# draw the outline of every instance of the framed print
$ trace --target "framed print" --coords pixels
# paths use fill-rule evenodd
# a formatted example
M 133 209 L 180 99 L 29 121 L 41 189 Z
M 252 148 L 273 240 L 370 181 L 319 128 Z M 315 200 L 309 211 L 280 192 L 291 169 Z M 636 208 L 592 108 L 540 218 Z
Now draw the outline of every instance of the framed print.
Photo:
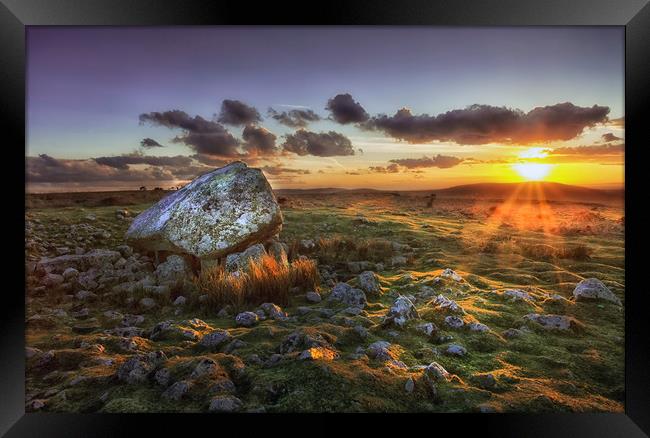
M 131 424 L 155 434 L 193 418 L 191 427 L 230 423 L 251 428 L 306 419 L 313 426 L 322 418 L 304 414 L 409 414 L 407 422 L 457 421 L 503 436 L 645 436 L 648 430 L 648 350 L 645 340 L 639 216 L 644 203 L 633 200 L 643 181 L 643 107 L 647 101 L 649 8 L 645 2 L 425 2 L 312 5 L 316 13 L 297 6 L 286 16 L 277 4 L 254 7 L 206 2 L 2 2 L 3 120 L 13 138 L 7 144 L 8 186 L 24 180 L 23 191 L 11 190 L 21 208 L 7 208 L 7 242 L 22 249 L 25 258 L 9 257 L 2 334 L 3 430 L 9 436 L 84 436 L 134 434 Z

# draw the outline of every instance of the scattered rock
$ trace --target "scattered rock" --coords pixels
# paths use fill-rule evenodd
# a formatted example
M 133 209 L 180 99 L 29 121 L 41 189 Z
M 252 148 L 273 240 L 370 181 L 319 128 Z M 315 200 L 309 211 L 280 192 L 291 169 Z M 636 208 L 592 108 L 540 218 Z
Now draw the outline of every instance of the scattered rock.
M 405 384 L 405 391 L 410 394 L 411 393 L 414 391 L 415 383 L 415 382 L 412 377 L 409 377 Z
M 153 352 L 146 355 L 137 355 L 130 358 L 119 367 L 116 374 L 119 380 L 132 384 L 145 382 L 150 374 L 162 363 L 167 359 L 165 355 L 161 350 L 157 352 Z
M 490 330 L 488 326 L 484 324 L 475 322 L 468 324 L 469 331 L 479 332 L 484 333 L 482 332 L 487 332 Z
M 465 313 L 464 309 L 458 304 L 454 301 L 445 297 L 440 293 L 432 302 L 434 305 L 442 309 L 447 309 L 453 312 L 463 314 Z
M 524 291 L 517 289 L 508 289 L 510 290 L 505 290 L 503 293 L 504 296 L 510 297 L 512 301 L 522 301 L 533 302 L 534 298 L 528 293 Z
M 446 317 L 445 318 L 445 324 L 450 327 L 456 329 L 463 327 L 464 323 L 462 319 L 457 316 L 451 315 Z
M 404 296 L 400 296 L 395 301 L 391 307 L 385 319 L 385 322 L 391 322 L 399 327 L 403 327 L 409 320 L 419 318 L 417 310 L 411 300 Z
M 447 371 L 443 366 L 436 362 L 432 362 L 424 369 L 424 373 L 430 377 L 434 381 L 446 381 L 450 379 L 450 375 Z
M 377 341 L 367 346 L 366 353 L 370 358 L 382 361 L 394 360 L 394 355 L 390 350 L 391 344 L 386 341 Z
M 245 251 L 229 254 L 226 258 L 226 270 L 230 272 L 241 271 L 247 271 L 251 262 L 258 262 L 267 254 L 263 245 L 258 243 L 249 247 Z
M 258 315 L 250 311 L 246 311 L 238 314 L 235 319 L 236 325 L 246 327 L 251 327 L 256 324 L 257 324 L 258 320 Z
M 321 302 L 322 299 L 320 294 L 314 291 L 310 291 L 305 294 L 305 296 L 306 300 L 312 303 L 317 303 Z
M 461 357 L 466 355 L 467 354 L 467 350 L 463 347 L 459 345 L 455 344 L 450 344 L 444 352 L 448 355 Z
M 426 335 L 427 336 L 432 337 L 438 332 L 438 328 L 435 324 L 428 322 L 430 323 L 424 323 L 417 326 L 416 325 L 416 330 Z
M 143 297 L 145 298 L 140 299 L 139 304 L 142 308 L 146 309 L 150 309 L 156 306 L 156 303 L 154 299 L 147 297 Z
M 232 396 L 215 396 L 211 401 L 209 407 L 209 412 L 234 412 L 240 410 L 243 404 L 239 398 Z
M 231 336 L 227 330 L 217 329 L 203 336 L 199 344 L 208 348 L 215 348 L 223 344 L 231 339 Z
M 158 264 L 154 273 L 155 276 L 159 284 L 172 284 L 181 282 L 187 278 L 190 274 L 191 270 L 184 258 L 178 255 L 171 255 L 162 263 Z
M 449 268 L 445 268 L 447 269 L 444 269 L 440 276 L 444 278 L 448 278 L 458 282 L 462 281 L 462 277 L 456 273 L 456 272 Z
M 162 397 L 172 400 L 179 400 L 190 390 L 192 386 L 192 382 L 184 380 L 173 383 L 175 384 L 170 385 L 162 394 Z
M 572 318 L 566 316 L 553 314 L 543 315 L 533 313 L 523 316 L 524 320 L 535 322 L 544 328 L 548 330 L 554 330 L 565 331 L 570 330 L 572 326 L 576 325 L 576 321 Z
M 367 303 L 366 294 L 360 289 L 354 288 L 346 283 L 338 283 L 332 290 L 328 298 L 329 301 L 338 301 L 348 305 L 364 308 Z
M 281 307 L 273 303 L 263 303 L 260 307 L 268 317 L 274 320 L 286 320 L 287 316 L 286 312 L 283 311 Z
M 363 290 L 366 293 L 372 295 L 381 294 L 381 286 L 379 280 L 377 276 L 374 272 L 370 271 L 365 271 L 358 275 L 358 280 L 359 288 Z
M 407 264 L 407 258 L 404 256 L 399 255 L 397 256 L 393 256 L 390 260 L 390 265 L 393 267 L 403 266 Z
M 183 306 L 187 301 L 187 299 L 183 296 L 179 296 L 174 300 L 173 305 L 176 306 Z
M 606 286 L 599 280 L 595 278 L 589 278 L 579 282 L 572 293 L 577 301 L 602 300 L 612 302 L 618 305 L 622 305 L 621 300 Z

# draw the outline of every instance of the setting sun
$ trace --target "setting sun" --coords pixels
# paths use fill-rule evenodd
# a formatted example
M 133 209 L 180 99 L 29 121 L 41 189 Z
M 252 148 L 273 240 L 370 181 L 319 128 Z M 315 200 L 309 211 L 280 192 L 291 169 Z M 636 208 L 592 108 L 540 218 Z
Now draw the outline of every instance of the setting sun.
M 536 181 L 543 180 L 548 174 L 552 168 L 552 164 L 528 163 L 521 164 L 515 164 L 512 166 L 515 171 L 526 180 L 532 180 Z

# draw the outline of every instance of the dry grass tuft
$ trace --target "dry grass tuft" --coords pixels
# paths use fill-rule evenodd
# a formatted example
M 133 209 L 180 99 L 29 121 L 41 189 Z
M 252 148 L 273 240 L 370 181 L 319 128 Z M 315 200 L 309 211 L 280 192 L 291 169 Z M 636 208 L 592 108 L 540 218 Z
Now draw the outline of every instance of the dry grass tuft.
M 224 266 L 218 265 L 203 271 L 193 280 L 199 295 L 207 295 L 207 300 L 201 303 L 201 306 L 216 310 L 227 304 L 239 309 L 247 305 L 256 305 L 266 302 L 271 302 L 281 305 L 288 304 L 291 288 L 297 287 L 302 290 L 315 289 L 320 281 L 315 260 L 300 259 L 287 264 L 280 263 L 272 255 L 265 255 L 258 261 L 251 260 L 247 270 L 232 273 L 225 270 Z
M 321 238 L 316 243 L 315 248 L 308 252 L 314 254 L 320 262 L 327 264 L 333 264 L 338 262 L 357 261 L 364 260 L 378 262 L 382 261 L 391 256 L 394 255 L 395 251 L 390 241 L 383 239 L 362 239 L 344 236 L 333 236 L 326 238 Z M 300 249 L 299 243 L 297 242 L 290 246 L 290 250 L 289 254 L 292 259 L 300 253 L 304 253 L 305 249 Z

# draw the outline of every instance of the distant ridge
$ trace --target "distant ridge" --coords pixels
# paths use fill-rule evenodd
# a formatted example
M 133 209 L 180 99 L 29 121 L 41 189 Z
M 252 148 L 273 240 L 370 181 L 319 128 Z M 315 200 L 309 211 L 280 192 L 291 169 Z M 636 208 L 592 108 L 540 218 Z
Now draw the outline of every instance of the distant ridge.
M 519 183 L 480 183 L 460 185 L 442 189 L 409 191 L 368 189 L 364 188 L 356 189 L 330 188 L 298 189 L 280 189 L 275 191 L 278 195 L 327 194 L 384 193 L 433 193 L 442 198 L 506 199 L 525 200 L 539 200 L 575 202 L 615 203 L 624 202 L 624 189 L 617 189 L 609 190 L 590 188 L 553 182 L 521 182 Z

